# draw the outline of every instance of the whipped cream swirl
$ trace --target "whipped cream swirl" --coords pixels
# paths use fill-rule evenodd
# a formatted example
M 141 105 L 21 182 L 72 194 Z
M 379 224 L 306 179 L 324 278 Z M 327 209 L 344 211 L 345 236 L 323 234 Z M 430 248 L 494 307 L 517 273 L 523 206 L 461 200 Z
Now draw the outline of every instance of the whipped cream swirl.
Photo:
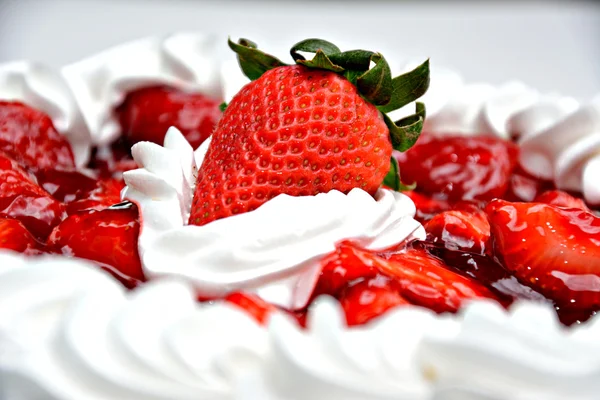
M 492 135 L 517 140 L 521 147 L 520 162 L 523 168 L 534 176 L 554 182 L 559 189 L 580 192 L 590 205 L 600 205 L 600 95 L 587 104 L 581 104 L 573 98 L 554 94 L 543 94 L 519 82 L 512 82 L 499 86 L 487 84 L 465 84 L 458 75 L 449 71 L 432 69 L 431 88 L 423 99 L 428 107 L 424 131 L 438 135 Z
M 77 103 L 72 93 L 60 72 L 42 64 L 22 61 L 0 64 L 0 100 L 11 101 L 18 101 L 46 113 L 51 119 L 56 129 L 68 139 L 73 152 L 76 164 L 81 167 L 88 161 L 91 142 L 90 136 Z
M 552 309 L 547 305 L 527 302 L 514 305 L 508 313 L 496 304 L 480 300 L 468 303 L 458 315 L 437 315 L 428 310 L 413 306 L 399 307 L 363 326 L 347 328 L 339 305 L 329 297 L 318 298 L 309 311 L 306 330 L 281 312 L 271 316 L 263 328 L 238 308 L 222 302 L 196 303 L 193 287 L 187 282 L 167 279 L 153 282 L 128 293 L 111 276 L 82 260 L 61 257 L 25 258 L 19 254 L 4 252 L 0 254 L 0 397 L 13 400 L 38 398 L 62 400 L 88 399 L 103 400 L 192 399 L 203 398 L 218 399 L 314 400 L 325 399 L 424 400 L 443 399 L 558 399 L 593 400 L 600 389 L 600 319 L 596 318 L 583 325 L 567 329 L 560 326 Z
M 124 99 L 128 92 L 139 88 L 157 85 L 169 85 L 185 90 L 195 91 L 218 97 L 221 93 L 219 76 L 220 72 L 214 37 L 189 33 L 179 33 L 164 37 L 151 37 L 120 45 L 78 62 L 63 67 L 62 72 L 69 84 L 83 113 L 85 121 L 91 133 L 94 144 L 108 144 L 120 136 L 120 128 L 113 111 Z
M 533 130 L 520 141 L 521 148 L 520 161 L 523 167 L 532 174 L 541 178 L 554 181 L 559 189 L 582 192 L 587 202 L 593 205 L 600 205 L 600 95 L 594 100 L 553 124 L 549 124 L 545 129 Z M 521 124 L 526 124 L 529 120 L 534 125 L 539 109 L 533 108 L 522 112 L 519 116 Z M 559 108 L 559 104 L 555 104 L 555 108 Z
M 134 158 L 142 168 L 124 173 L 127 186 L 122 196 L 139 204 L 142 217 L 142 229 L 139 239 L 139 249 L 144 270 L 149 276 L 164 275 L 177 275 L 191 280 L 201 295 L 209 297 L 221 296 L 236 290 L 255 292 L 267 301 L 291 309 L 298 309 L 306 306 L 320 272 L 320 258 L 334 249 L 337 242 L 350 238 L 370 250 L 384 249 L 407 240 L 425 237 L 424 229 L 414 218 L 415 206 L 407 196 L 381 189 L 374 198 L 358 188 L 346 195 L 336 191 L 314 196 L 293 197 L 286 195 L 277 196 L 254 211 L 219 220 L 203 226 L 186 225 L 191 206 L 196 165 L 200 165 L 209 143 L 205 142 L 198 150 L 195 158 L 192 148 L 174 127 L 166 135 L 164 147 L 146 142 L 136 144 L 132 150 Z

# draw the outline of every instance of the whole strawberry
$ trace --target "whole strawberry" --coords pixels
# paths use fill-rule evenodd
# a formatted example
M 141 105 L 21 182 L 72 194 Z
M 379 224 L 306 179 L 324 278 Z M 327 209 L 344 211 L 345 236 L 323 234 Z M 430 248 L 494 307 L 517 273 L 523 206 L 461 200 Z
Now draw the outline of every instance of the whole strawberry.
M 244 87 L 230 102 L 216 128 L 203 163 L 199 170 L 190 219 L 191 224 L 202 225 L 218 219 L 253 210 L 270 199 L 282 193 L 294 196 L 304 196 L 336 190 L 346 193 L 357 187 L 374 194 L 384 181 L 395 189 L 401 188 L 397 164 L 391 157 L 393 149 L 404 151 L 414 144 L 422 128 L 425 107 L 417 102 L 417 113 L 395 123 L 383 113 L 402 107 L 420 97 L 428 88 L 429 74 L 427 61 L 413 71 L 392 79 L 389 66 L 381 54 L 363 50 L 341 52 L 336 46 L 323 40 L 309 39 L 295 45 L 290 52 L 298 65 L 287 65 L 275 58 L 259 51 L 254 43 L 243 39 L 237 44 L 229 42 L 230 47 L 237 53 L 242 70 L 253 81 Z M 299 52 L 315 53 L 313 60 L 307 60 Z

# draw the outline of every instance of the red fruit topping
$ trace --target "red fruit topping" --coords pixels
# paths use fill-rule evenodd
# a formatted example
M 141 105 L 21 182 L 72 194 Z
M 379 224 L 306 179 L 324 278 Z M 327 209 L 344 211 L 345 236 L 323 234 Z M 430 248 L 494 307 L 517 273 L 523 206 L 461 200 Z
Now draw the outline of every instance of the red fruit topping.
M 530 202 L 534 200 L 536 196 L 546 190 L 553 189 L 553 183 L 548 181 L 544 181 L 532 176 L 525 171 L 518 165 L 511 176 L 508 190 L 503 197 L 505 200 L 522 202 L 523 201 Z
M 407 191 L 402 193 L 411 198 L 415 204 L 416 208 L 416 212 L 415 219 L 422 223 L 426 222 L 438 214 L 444 211 L 450 210 L 451 206 L 449 202 L 445 200 L 435 199 L 432 198 L 414 191 Z
M 6 249 L 11 250 L 29 255 L 43 254 L 43 245 L 37 241 L 19 221 L 12 219 L 0 219 L 0 249 Z
M 108 209 L 71 215 L 55 228 L 48 240 L 48 246 L 55 251 L 63 254 L 92 260 L 114 273 L 116 268 L 119 278 L 125 277 L 143 281 L 144 277 L 138 253 L 138 235 L 139 231 L 138 212 L 135 206 L 120 209 Z
M 374 277 L 372 270 L 393 280 L 400 295 L 411 303 L 427 307 L 437 312 L 456 311 L 464 300 L 475 298 L 485 298 L 498 299 L 495 295 L 479 282 L 451 271 L 441 260 L 433 256 L 424 250 L 416 248 L 409 248 L 403 253 L 389 255 L 385 258 L 367 250 L 361 249 L 348 242 L 344 242 L 339 245 L 340 249 L 335 253 L 347 255 L 345 259 L 356 265 L 361 264 L 366 278 Z
M 191 224 L 202 225 L 217 219 L 252 210 L 278 194 L 285 193 L 294 196 L 310 195 L 335 189 L 345 193 L 357 187 L 374 194 L 388 172 L 392 150 L 388 129 L 376 107 L 362 98 L 354 85 L 338 74 L 323 70 L 314 70 L 298 65 L 274 68 L 264 73 L 261 77 L 245 86 L 229 104 L 213 135 L 211 144 L 199 172 L 190 219 Z
M 358 325 L 363 324 L 381 315 L 392 308 L 410 303 L 403 298 L 395 287 L 394 281 L 384 276 L 379 275 L 367 280 L 363 280 L 351 285 L 344 290 L 339 300 L 342 307 L 345 313 L 348 326 Z
M 122 173 L 126 171 L 138 168 L 136 163 L 131 156 L 131 149 L 130 144 L 126 143 L 124 139 L 119 139 L 110 145 L 106 145 L 98 147 L 93 150 L 91 159 L 88 165 L 88 168 L 99 171 L 101 177 L 114 177 L 120 179 L 122 178 Z
M 504 266 L 522 282 L 538 291 L 559 305 L 575 306 L 581 309 L 595 308 L 600 307 L 600 219 L 592 214 L 583 210 L 571 208 L 567 209 L 539 203 L 512 203 L 501 200 L 495 200 L 488 205 L 486 209 L 495 243 L 495 254 L 502 261 Z
M 441 242 L 446 247 L 450 249 L 456 249 L 483 254 L 486 248 L 486 244 L 490 238 L 490 226 L 485 213 L 474 205 L 470 211 L 456 210 L 446 211 L 437 215 L 432 219 L 426 223 L 424 227 L 428 234 L 428 239 L 434 242 Z
M 489 200 L 503 196 L 507 189 L 511 173 L 517 161 L 518 149 L 515 144 L 501 139 L 489 137 L 474 137 L 454 136 L 439 138 L 424 134 L 415 145 L 408 152 L 397 155 L 403 180 L 407 182 L 416 182 L 418 191 L 440 198 L 452 201 L 465 200 Z
M 56 131 L 50 118 L 44 113 L 20 103 L 0 101 L 0 149 L 16 161 L 30 168 L 61 167 L 74 167 L 74 159 L 70 145 L 67 140 Z
M 143 141 L 149 141 L 162 145 L 167 131 L 171 126 L 177 127 L 195 149 L 211 134 L 222 113 L 219 107 L 220 102 L 214 99 L 198 93 L 187 93 L 170 87 L 149 87 L 136 90 L 129 93 L 124 101 L 116 110 L 119 117 L 123 135 L 132 143 Z
M 124 183 L 121 179 L 111 178 L 96 179 L 92 174 L 86 174 L 82 171 L 68 170 L 58 170 L 44 169 L 36 173 L 40 186 L 47 190 L 54 198 L 67 204 L 67 212 L 69 215 L 79 212 L 89 210 L 101 210 L 121 202 L 120 193 L 124 187 Z
M 230 303 L 240 307 L 261 324 L 265 325 L 271 313 L 277 310 L 275 306 L 262 300 L 259 296 L 252 294 L 241 292 L 236 292 L 229 295 L 224 299 Z
M 314 298 L 322 294 L 337 296 L 342 289 L 352 281 L 361 278 L 374 277 L 378 271 L 370 266 L 365 264 L 362 260 L 356 257 L 352 243 L 348 242 L 336 246 L 336 250 L 321 260 L 322 271 L 313 295 Z
M 33 177 L 26 172 L 13 160 L 0 152 L 0 218 L 8 217 L 18 219 L 34 235 L 39 238 L 46 238 L 50 233 L 53 227 L 60 223 L 65 215 L 64 206 L 53 198 L 36 184 Z
M 578 208 L 586 211 L 590 211 L 583 199 L 576 198 L 565 192 L 558 190 L 550 190 L 552 191 L 547 191 L 537 196 L 534 201 L 539 203 L 543 203 L 559 207 L 570 208 Z

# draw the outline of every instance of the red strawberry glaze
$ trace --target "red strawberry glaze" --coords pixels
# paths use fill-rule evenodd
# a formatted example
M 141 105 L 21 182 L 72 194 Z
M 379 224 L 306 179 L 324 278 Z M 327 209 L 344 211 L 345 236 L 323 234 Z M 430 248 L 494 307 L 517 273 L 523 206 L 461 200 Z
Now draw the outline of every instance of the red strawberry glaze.
M 102 178 L 97 178 L 92 171 L 86 171 L 45 169 L 36 172 L 37 179 L 40 186 L 45 189 L 57 200 L 66 204 L 67 213 L 70 215 L 79 212 L 91 210 L 101 210 L 121 202 L 120 192 L 125 186 L 124 182 L 120 179 L 110 177 Z
M 132 282 L 145 281 L 138 252 L 138 236 L 140 228 L 138 220 L 137 207 L 131 204 L 125 208 L 115 209 L 110 208 L 100 211 L 83 212 L 70 216 L 54 229 L 48 240 L 48 247 L 58 253 L 94 261 L 117 276 L 121 281 L 131 286 Z
M 45 191 L 37 185 L 33 177 L 20 167 L 17 162 L 0 152 L 0 218 L 8 217 L 17 219 L 37 238 L 45 239 L 56 225 L 66 216 L 64 205 L 53 198 Z
M 487 248 L 490 237 L 490 226 L 485 213 L 475 204 L 462 202 L 455 204 L 452 211 L 445 211 L 437 215 L 427 222 L 424 226 L 428 234 L 428 240 L 441 243 L 451 249 L 456 249 L 483 254 Z
M 348 326 L 360 325 L 366 323 L 375 318 L 396 307 L 411 304 L 401 296 L 395 282 L 391 279 L 381 275 L 380 275 L 353 283 L 346 287 L 340 296 L 339 301 L 345 313 L 346 319 Z
M 494 198 L 501 197 L 506 193 L 512 171 L 516 165 L 518 156 L 518 148 L 515 144 L 501 139 L 489 137 L 477 137 L 449 136 L 440 138 L 425 134 L 420 137 L 415 146 L 403 153 L 397 155 L 403 180 L 407 182 L 417 182 L 417 191 L 441 199 L 447 199 L 451 201 L 466 200 L 490 200 Z
M 18 220 L 12 219 L 0 219 L 0 249 L 10 250 L 22 253 L 29 256 L 43 254 L 44 252 L 44 245 L 36 240 L 26 228 Z
M 559 207 L 538 203 L 512 203 L 501 200 L 494 200 L 486 208 L 494 241 L 495 254 L 509 271 L 523 283 L 535 289 L 555 302 L 558 306 L 583 309 L 600 309 L 600 219 L 592 214 L 580 209 Z
M 195 150 L 212 132 L 222 113 L 219 107 L 220 101 L 198 93 L 190 93 L 167 87 L 148 87 L 129 92 L 124 101 L 116 110 L 121 126 L 123 136 L 131 143 L 136 143 L 140 141 L 149 141 L 162 145 L 167 131 L 171 126 L 177 127 Z
M 0 149 L 12 158 L 28 168 L 63 167 L 74 167 L 74 159 L 70 145 L 66 139 L 56 131 L 50 118 L 44 113 L 21 103 L 0 101 Z
M 591 211 L 582 199 L 574 197 L 567 193 L 559 190 L 550 190 L 552 191 L 547 191 L 537 196 L 534 200 L 534 202 L 543 203 L 559 207 L 570 208 L 577 208 L 581 209 L 585 211 Z
M 131 156 L 130 144 L 121 138 L 109 145 L 105 145 L 94 148 L 92 152 L 92 155 L 87 167 L 90 169 L 98 172 L 100 177 L 107 178 L 113 177 L 120 179 L 122 178 L 122 173 L 126 171 L 138 168 L 136 163 Z

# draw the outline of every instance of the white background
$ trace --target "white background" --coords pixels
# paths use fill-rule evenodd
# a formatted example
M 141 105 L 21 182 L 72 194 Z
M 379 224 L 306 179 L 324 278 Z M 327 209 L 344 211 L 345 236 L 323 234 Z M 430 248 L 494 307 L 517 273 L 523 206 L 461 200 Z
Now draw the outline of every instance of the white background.
M 543 91 L 556 91 L 586 99 L 600 92 L 600 3 L 579 1 L 531 2 L 385 1 L 343 1 L 311 0 L 298 1 L 170 0 L 0 0 L 0 62 L 18 59 L 33 59 L 59 66 L 121 42 L 147 35 L 196 30 L 215 33 L 223 36 L 223 50 L 227 51 L 224 40 L 227 35 L 248 37 L 284 58 L 290 45 L 306 37 L 323 37 L 347 47 L 381 50 L 391 60 L 432 58 L 432 64 L 453 68 L 463 73 L 469 81 L 484 81 L 500 83 L 517 78 Z

